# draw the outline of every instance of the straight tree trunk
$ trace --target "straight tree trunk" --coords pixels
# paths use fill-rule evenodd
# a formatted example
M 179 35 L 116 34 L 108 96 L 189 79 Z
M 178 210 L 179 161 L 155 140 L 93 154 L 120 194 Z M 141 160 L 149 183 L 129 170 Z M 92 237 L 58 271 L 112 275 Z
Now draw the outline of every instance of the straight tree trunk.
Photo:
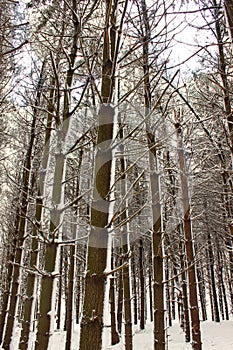
M 69 262 L 69 249 L 67 246 L 64 250 L 64 259 L 63 263 L 64 267 L 67 267 L 64 270 L 64 272 L 62 277 L 64 277 L 62 283 L 64 283 L 65 304 L 65 317 L 63 330 L 66 331 L 67 331 L 67 318 L 69 305 L 68 304 L 69 285 L 69 276 L 70 266 L 71 258 Z M 61 299 L 62 301 L 62 298 Z
M 216 0 L 212 0 L 215 7 L 216 5 L 215 22 L 215 28 L 218 46 L 219 56 L 219 72 L 221 77 L 223 88 L 223 101 L 225 110 L 227 117 L 229 131 L 230 135 L 231 147 L 231 152 L 233 156 L 233 115 L 231 106 L 231 102 L 229 84 L 226 67 L 226 63 L 224 51 L 224 45 L 223 40 L 224 42 L 220 20 L 220 16 L 222 16 L 222 11 L 218 7 Z M 229 23 L 229 27 L 231 35 L 232 40 L 232 31 L 233 17 L 232 19 L 233 12 L 233 8 L 231 0 L 224 0 L 226 13 L 227 15 L 227 19 Z M 233 162 L 233 157 L 232 160 Z
M 168 325 L 170 327 L 172 326 L 172 322 L 171 305 L 171 297 L 170 293 L 169 276 L 170 278 L 169 269 L 169 263 L 167 258 L 166 261 L 167 259 L 166 263 L 165 276 L 166 281 L 169 281 L 166 284 L 166 305 L 167 309 Z
M 216 279 L 214 267 L 214 259 L 213 248 L 211 242 L 211 236 L 210 236 L 207 213 L 207 203 L 205 206 L 206 225 L 207 227 L 207 238 L 208 252 L 210 271 L 211 282 L 212 290 L 213 301 L 214 311 L 214 318 L 215 322 L 220 322 L 219 308 L 218 304 L 218 300 L 216 286 L 216 282 L 215 284 Z
M 189 296 L 190 310 L 191 320 L 192 342 L 192 348 L 196 350 L 201 350 L 202 348 L 199 313 L 198 304 L 196 274 L 193 246 L 192 235 L 192 230 L 190 212 L 190 205 L 187 174 L 185 154 L 184 153 L 182 137 L 180 124 L 176 123 L 175 125 L 177 133 L 178 147 L 178 156 L 180 168 L 181 187 L 182 193 L 182 200 L 184 216 L 184 227 L 185 243 L 187 263 L 188 272 L 189 290 Z
M 143 330 L 145 329 L 145 280 L 144 273 L 143 254 L 143 242 L 141 238 L 139 241 L 139 266 L 140 284 L 140 329 Z
M 71 346 L 72 334 L 73 327 L 74 299 L 74 292 L 75 272 L 75 262 L 76 248 L 76 244 L 72 244 L 70 248 L 70 255 L 69 276 L 69 283 L 68 288 L 67 303 L 66 324 L 66 339 L 65 350 L 71 350 Z
M 58 289 L 57 314 L 57 330 L 61 330 L 61 325 L 62 309 L 62 305 L 63 289 L 62 285 L 63 281 L 63 266 L 64 252 L 64 248 L 62 245 L 60 250 L 59 265 L 59 274 Z
M 117 320 L 118 330 L 119 334 L 121 334 L 122 328 L 122 323 L 123 299 L 123 273 L 121 268 L 118 272 L 118 299 L 117 316 Z M 122 256 L 119 261 L 120 267 L 122 264 Z
M 219 271 L 219 282 L 221 286 L 223 297 L 224 306 L 225 312 L 225 319 L 228 320 L 229 320 L 229 316 L 228 303 L 226 293 L 225 283 L 224 282 L 223 271 L 222 254 L 219 247 L 218 251 Z
M 150 313 L 150 322 L 153 322 L 153 302 L 152 285 L 152 270 L 151 265 L 150 263 L 148 271 L 149 285 L 149 297 Z
M 172 319 L 175 320 L 176 318 L 176 309 L 175 304 L 176 306 L 175 295 L 175 290 L 174 277 L 171 282 L 171 296 L 172 312 Z M 176 275 L 176 273 L 174 270 L 174 275 Z
M 45 136 L 44 151 L 42 162 L 42 167 L 39 178 L 39 185 L 36 201 L 35 224 L 33 227 L 32 238 L 32 250 L 30 260 L 30 267 L 32 271 L 28 273 L 27 279 L 26 296 L 23 309 L 23 313 L 22 328 L 19 346 L 20 350 L 27 350 L 29 345 L 29 336 L 32 329 L 35 312 L 36 302 L 36 295 L 38 279 L 36 275 L 33 270 L 38 264 L 39 251 L 38 232 L 41 228 L 40 222 L 42 221 L 43 209 L 44 185 L 49 156 L 49 142 L 51 133 L 52 117 L 53 102 L 54 94 L 54 89 L 50 93 L 50 102 L 48 106 L 48 111 L 47 124 Z
M 103 313 L 106 281 L 106 276 L 104 272 L 106 268 L 108 245 L 108 230 L 110 201 L 109 194 L 112 178 L 112 150 L 111 148 L 114 135 L 115 109 L 110 104 L 114 86 L 114 70 L 112 58 L 112 51 L 115 57 L 115 40 L 110 37 L 110 20 L 116 13 L 112 13 L 112 2 L 109 0 L 105 0 L 106 8 L 106 15 L 104 36 L 101 92 L 101 96 L 103 104 L 100 107 L 98 116 L 97 149 L 95 159 L 93 199 L 91 205 L 91 227 L 89 237 L 87 253 L 87 271 L 85 281 L 85 292 L 83 310 L 83 314 L 81 324 L 80 343 L 79 350 L 101 350 L 102 346 Z
M 20 217 L 19 228 L 17 234 L 17 240 L 16 247 L 15 256 L 13 264 L 13 270 L 11 290 L 9 308 L 9 312 L 7 321 L 6 326 L 6 330 L 3 345 L 4 349 L 9 350 L 10 346 L 11 338 L 13 334 L 14 322 L 16 317 L 17 309 L 17 305 L 19 293 L 20 283 L 20 266 L 22 266 L 23 250 L 24 238 L 25 236 L 26 218 L 28 207 L 29 184 L 30 182 L 31 164 L 32 150 L 34 142 L 34 134 L 31 138 L 25 161 L 23 179 L 22 200 L 21 204 Z
M 132 325 L 131 297 L 130 274 L 129 264 L 125 264 L 122 270 L 123 272 L 123 286 L 124 308 L 125 335 L 125 350 L 133 350 Z M 130 252 L 129 236 L 128 227 L 128 223 L 122 225 L 121 229 L 122 241 L 122 256 L 123 256 L 122 260 L 123 264 L 126 263 L 129 258 Z M 125 152 L 123 142 L 120 147 L 119 153 L 123 155 L 121 159 L 120 165 L 121 173 L 122 173 L 121 180 L 122 180 L 121 193 L 122 198 L 124 198 L 126 194 L 127 190 L 126 185 L 126 161 L 124 156 Z M 128 214 L 128 204 L 126 199 L 125 207 L 121 215 L 121 220 L 122 222 L 126 221 Z M 124 133 L 122 125 L 121 127 L 121 122 L 119 119 L 120 129 L 120 139 L 123 140 L 124 138 Z
M 13 273 L 13 266 L 17 241 L 17 236 L 18 228 L 20 220 L 20 214 L 19 212 L 20 208 L 18 207 L 17 209 L 14 227 L 13 240 L 12 244 L 8 247 L 7 260 L 8 262 L 6 279 L 6 283 L 2 299 L 1 308 L 2 308 L 0 316 L 0 343 L 2 342 L 4 331 L 5 323 L 7 319 L 7 315 L 8 305 L 10 297 L 11 292 L 11 288 Z
M 55 297 L 57 280 L 57 275 L 59 251 L 59 243 L 61 239 L 61 234 L 62 216 L 60 210 L 61 206 L 64 205 L 64 186 L 63 182 L 65 177 L 66 166 L 65 145 L 66 140 L 69 129 L 70 118 L 69 117 L 69 108 L 70 90 L 73 81 L 75 61 L 78 48 L 76 47 L 80 32 L 80 24 L 76 15 L 77 7 L 76 0 L 72 0 L 73 21 L 72 46 L 69 56 L 69 67 L 67 71 L 66 82 L 66 88 L 64 92 L 63 117 L 62 124 L 57 129 L 59 142 L 57 144 L 57 148 L 55 156 L 55 168 L 53 185 L 52 200 L 54 207 L 50 215 L 50 231 L 46 245 L 44 262 L 44 272 L 41 278 L 41 290 L 39 307 L 38 328 L 35 346 L 35 350 L 47 350 L 49 344 L 49 340 L 54 328 Z
M 65 350 L 71 350 L 72 333 L 73 329 L 74 319 L 74 293 L 76 277 L 76 260 L 77 246 L 76 241 L 70 248 L 70 262 L 68 276 L 68 283 L 67 302 L 66 325 L 66 341 Z M 79 194 L 80 173 L 82 162 L 83 150 L 81 149 L 79 156 L 79 160 L 78 167 L 76 171 L 78 176 L 77 179 L 76 189 L 75 194 L 75 198 L 78 198 Z M 74 214 L 74 223 L 72 226 L 72 237 L 77 238 L 77 224 L 76 220 L 78 215 L 78 210 L 76 207 Z
M 199 290 L 200 299 L 202 315 L 202 320 L 205 321 L 207 320 L 206 300 L 206 290 L 203 271 L 203 266 L 201 265 L 202 266 L 198 266 L 197 271 L 197 275 Z
M 157 151 L 155 147 L 155 135 L 151 131 L 148 125 L 149 121 L 146 126 L 146 131 L 149 153 L 150 179 L 150 187 L 152 202 L 152 219 L 153 223 L 152 232 L 152 244 L 153 266 L 153 282 L 154 304 L 154 350 L 165 350 L 165 333 L 164 310 L 164 299 L 163 276 L 163 259 L 162 236 L 162 225 L 161 202 L 160 196 L 161 196 L 160 182 L 158 158 Z M 143 28 L 144 32 L 143 43 L 143 61 L 144 83 L 143 81 L 144 89 L 144 97 L 145 117 L 151 112 L 151 95 L 150 82 L 149 59 L 149 51 L 150 29 L 147 7 L 145 0 L 141 0 L 141 5 L 143 20 Z
M 28 210 L 29 202 L 29 194 L 31 177 L 32 167 L 32 162 L 33 148 L 35 143 L 36 135 L 36 127 L 38 120 L 38 114 L 37 107 L 39 104 L 42 91 L 42 87 L 44 74 L 44 69 L 45 63 L 43 63 L 37 88 L 37 94 L 35 104 L 33 111 L 33 117 L 31 126 L 30 137 L 28 148 L 25 157 L 22 180 L 22 195 L 20 207 L 20 217 L 18 229 L 17 234 L 17 240 L 16 244 L 12 278 L 11 291 L 9 305 L 9 312 L 6 327 L 5 335 L 3 345 L 4 349 L 9 350 L 11 341 L 13 335 L 14 327 L 14 323 L 16 318 L 18 302 L 18 298 L 20 294 L 20 289 L 21 269 L 23 258 L 23 251 L 26 227 L 26 219 Z
M 137 288 L 136 271 L 136 267 L 135 254 L 136 254 L 135 250 L 135 246 L 133 246 L 132 251 L 132 255 L 131 262 L 133 279 L 132 284 L 132 288 L 133 296 L 132 294 L 133 299 L 133 303 L 134 317 L 134 325 L 138 324 L 137 323 L 138 318 L 137 313 Z
M 180 258 L 181 268 L 181 272 L 182 286 L 181 284 L 182 289 L 182 293 L 184 316 L 184 324 L 185 340 L 186 342 L 190 342 L 190 321 L 188 303 L 188 298 L 187 279 L 187 275 L 185 267 L 186 267 L 185 260 L 184 261 L 185 257 L 184 248 L 182 243 L 180 240 Z M 181 225 L 178 226 L 182 227 Z
M 125 333 L 125 349 L 128 350 L 132 350 L 133 348 L 132 327 L 131 304 L 131 292 L 130 285 L 129 268 L 126 264 L 123 268 L 123 282 L 124 304 L 124 311 Z M 128 236 L 128 232 L 126 231 L 124 232 L 123 233 L 123 241 L 122 248 L 123 256 L 125 256 L 127 260 L 128 259 L 129 249 Z M 126 261 L 123 257 L 123 262 L 127 262 Z
M 110 306 L 111 324 L 111 345 L 115 345 L 115 344 L 119 343 L 119 336 L 117 331 L 116 322 L 115 302 L 115 282 L 114 273 L 113 275 L 110 279 L 110 296 L 109 294 Z M 113 271 L 114 267 L 114 261 L 113 250 L 112 248 L 111 264 L 111 268 Z
M 210 301 L 211 317 L 212 321 L 214 322 L 215 319 L 214 314 L 214 309 L 213 300 L 212 289 L 211 278 L 210 267 L 208 263 L 206 267 L 207 269 L 208 281 L 209 295 Z M 208 258 L 209 259 L 208 247 L 207 249 L 206 247 L 206 255 Z

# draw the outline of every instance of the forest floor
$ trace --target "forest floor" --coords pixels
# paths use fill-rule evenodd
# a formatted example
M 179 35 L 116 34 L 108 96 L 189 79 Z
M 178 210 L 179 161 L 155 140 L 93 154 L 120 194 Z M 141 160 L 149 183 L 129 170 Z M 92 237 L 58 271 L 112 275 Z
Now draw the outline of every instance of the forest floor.
M 201 323 L 203 350 L 233 350 L 233 320 L 230 321 L 222 321 L 218 323 L 207 321 Z M 134 326 L 133 337 L 133 350 L 153 350 L 153 323 L 147 323 L 144 331 L 139 330 L 137 326 Z M 174 322 L 173 326 L 167 330 L 167 335 L 166 350 L 191 350 L 192 348 L 190 344 L 185 342 L 184 333 L 177 322 Z M 49 350 L 65 350 L 65 332 L 61 332 L 57 331 L 52 335 Z M 106 327 L 103 336 L 103 350 L 123 350 L 125 349 L 123 336 L 120 343 L 114 346 L 109 346 L 111 337 L 110 328 Z M 78 350 L 79 338 L 79 326 L 77 326 L 74 331 L 73 338 L 72 350 Z M 17 344 L 19 339 L 19 327 L 16 331 L 16 335 L 11 345 L 11 350 L 17 350 L 18 348 Z
M 204 350 L 233 350 L 233 321 L 223 321 L 219 323 L 211 322 L 212 321 L 201 322 L 203 349 Z M 173 326 L 168 329 L 167 334 L 167 343 L 166 350 L 192 350 L 191 344 L 185 342 L 184 333 L 177 322 L 174 322 Z M 135 330 L 134 337 L 134 350 L 153 350 L 153 340 L 152 336 L 153 332 L 153 326 L 151 323 L 147 323 L 145 331 L 139 331 Z M 123 342 L 113 347 L 107 347 L 104 349 L 121 350 L 125 349 L 124 348 Z

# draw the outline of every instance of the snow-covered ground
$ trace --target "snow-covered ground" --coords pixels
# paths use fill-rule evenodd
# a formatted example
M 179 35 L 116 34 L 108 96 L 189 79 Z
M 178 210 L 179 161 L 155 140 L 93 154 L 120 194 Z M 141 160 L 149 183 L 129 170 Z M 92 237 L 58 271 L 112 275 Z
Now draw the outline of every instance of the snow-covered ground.
M 207 321 L 201 323 L 202 334 L 203 350 L 233 350 L 233 321 L 224 321 L 217 323 Z M 172 327 L 168 329 L 167 334 L 167 350 L 191 350 L 192 348 L 190 344 L 185 343 L 184 333 L 176 321 Z M 152 333 L 153 325 L 150 323 L 146 325 L 146 331 L 139 331 L 135 330 L 134 337 L 133 336 L 134 344 L 134 350 L 153 350 L 153 342 Z M 117 350 L 123 350 L 124 348 L 123 342 L 113 347 L 105 347 L 104 350 L 110 349 Z M 73 350 L 78 349 L 74 347 Z
M 233 350 L 233 320 L 229 321 L 223 321 L 218 323 L 207 321 L 201 323 L 203 350 Z M 177 322 L 174 322 L 173 326 L 168 329 L 167 334 L 167 339 L 166 350 L 191 350 L 192 348 L 190 344 L 185 343 L 184 333 Z M 153 327 L 152 323 L 147 323 L 145 331 L 140 331 L 136 326 L 134 329 L 133 336 L 134 350 L 153 350 Z M 49 350 L 64 350 L 65 340 L 65 332 L 55 332 L 51 339 Z M 125 350 L 124 339 L 122 338 L 120 343 L 114 346 L 109 346 L 110 342 L 110 328 L 106 327 L 103 336 L 103 350 Z M 72 350 L 78 350 L 79 346 L 79 328 L 77 325 L 73 335 Z M 19 337 L 19 328 L 18 328 L 13 342 L 11 345 L 11 350 L 18 350 L 17 344 Z

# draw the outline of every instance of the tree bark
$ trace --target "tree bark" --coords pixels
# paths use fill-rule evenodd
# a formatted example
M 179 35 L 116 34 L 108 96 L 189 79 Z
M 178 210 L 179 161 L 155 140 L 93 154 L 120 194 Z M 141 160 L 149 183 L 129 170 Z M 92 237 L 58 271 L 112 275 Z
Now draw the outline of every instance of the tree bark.
M 137 311 L 137 283 L 136 274 L 137 276 L 136 269 L 136 265 L 135 256 L 136 252 L 135 250 L 135 246 L 133 246 L 132 249 L 132 257 L 131 261 L 132 271 L 133 278 L 132 285 L 132 290 L 133 296 L 132 294 L 133 299 L 134 321 L 134 325 L 138 324 L 137 323 L 138 318 Z
M 214 256 L 212 248 L 210 232 L 209 231 L 210 229 L 208 224 L 207 209 L 207 202 L 205 205 L 205 212 L 207 231 L 207 238 L 208 252 L 210 271 L 211 282 L 212 290 L 213 301 L 214 311 L 214 318 L 215 322 L 220 322 L 219 308 L 218 303 L 217 293 L 216 286 L 216 279 L 214 267 Z
M 71 350 L 72 333 L 73 329 L 74 319 L 74 291 L 76 276 L 76 259 L 77 245 L 75 242 L 70 248 L 70 262 L 68 276 L 68 283 L 67 302 L 66 325 L 66 339 L 65 350 Z M 79 194 L 80 173 L 82 162 L 83 152 L 82 148 L 79 154 L 78 168 L 76 170 L 78 176 L 77 179 L 76 187 L 74 195 L 75 198 L 78 198 Z M 78 210 L 76 207 L 74 214 L 74 219 L 73 217 L 74 222 L 72 226 L 72 237 L 77 238 L 77 224 L 76 220 L 78 215 Z
M 110 38 L 110 22 L 112 7 L 112 1 L 106 0 L 106 16 L 104 36 L 101 93 L 101 97 L 104 104 L 100 106 L 98 118 L 97 145 L 97 149 L 95 157 L 94 184 L 93 198 L 91 206 L 91 225 L 88 244 L 87 261 L 87 271 L 85 281 L 85 292 L 83 310 L 83 314 L 81 323 L 80 344 L 80 350 L 85 350 L 89 349 L 96 350 L 101 350 L 102 344 L 103 314 L 106 280 L 106 276 L 104 272 L 106 268 L 107 257 L 108 239 L 109 232 L 108 231 L 110 200 L 109 196 L 112 174 L 112 153 L 111 146 L 114 132 L 115 110 L 110 104 L 114 85 L 112 78 L 114 76 L 113 67 L 113 63 L 111 59 L 111 55 L 115 41 L 112 42 Z
M 140 329 L 143 330 L 145 329 L 145 282 L 144 271 L 143 252 L 143 242 L 141 238 L 139 241 L 139 266 L 140 284 Z
M 8 248 L 7 258 L 8 262 L 6 280 L 6 284 L 4 290 L 1 306 L 0 325 L 0 343 L 2 342 L 4 331 L 5 324 L 7 319 L 7 313 L 11 290 L 11 286 L 13 274 L 13 264 L 14 260 L 17 241 L 17 237 L 18 227 L 20 221 L 20 217 L 19 208 L 17 208 L 16 216 L 15 220 L 13 237 L 13 241 L 11 245 Z
M 125 264 L 122 270 L 123 272 L 123 286 L 124 308 L 125 335 L 125 350 L 133 350 L 132 325 L 131 297 L 130 273 L 129 264 Z M 129 258 L 130 252 L 129 236 L 128 223 L 122 225 L 121 229 L 122 251 L 122 260 L 123 264 L 126 263 Z M 126 169 L 127 169 L 125 157 L 123 155 L 120 163 L 120 167 L 122 175 L 121 177 L 122 181 L 121 190 L 121 195 L 123 199 L 127 193 L 126 182 Z M 121 215 L 121 221 L 123 222 L 127 219 L 128 213 L 128 203 L 126 199 L 125 207 Z M 123 140 L 124 138 L 124 131 L 121 125 L 121 120 L 119 120 L 120 128 L 120 139 Z M 124 144 L 122 143 L 119 148 L 120 148 L 120 154 L 124 155 L 125 153 L 124 148 Z
M 55 289 L 57 281 L 56 277 L 57 273 L 59 252 L 59 242 L 61 239 L 61 235 L 62 215 L 59 208 L 64 204 L 64 181 L 66 169 L 66 157 L 64 147 L 69 129 L 70 119 L 69 111 L 70 105 L 70 89 L 72 85 L 74 74 L 74 67 L 78 48 L 77 47 L 77 43 L 81 28 L 76 15 L 77 9 L 77 5 L 76 0 L 72 0 L 72 16 L 73 22 L 72 45 L 69 56 L 69 65 L 66 76 L 66 88 L 64 92 L 63 116 L 62 125 L 59 126 L 60 120 L 57 120 L 58 126 L 57 133 L 58 139 L 57 148 L 55 156 L 55 168 L 53 186 L 52 200 L 54 207 L 50 214 L 50 231 L 47 242 L 46 241 L 44 272 L 41 278 L 41 288 L 38 323 L 38 331 L 35 346 L 35 350 L 47 350 L 49 342 L 49 340 L 54 328 L 55 296 Z
M 192 235 L 192 230 L 190 212 L 190 204 L 188 186 L 187 172 L 186 165 L 186 161 L 183 146 L 180 123 L 176 123 L 175 125 L 177 133 L 178 149 L 177 149 L 180 168 L 181 187 L 182 193 L 182 200 L 184 216 L 184 227 L 185 243 L 187 263 L 188 272 L 189 288 L 189 298 L 191 319 L 192 341 L 192 348 L 196 350 L 201 350 L 202 348 L 199 313 L 198 304 L 196 274 L 193 246 Z
M 110 305 L 111 325 L 111 345 L 114 345 L 118 343 L 119 341 L 119 337 L 116 326 L 116 321 L 115 302 L 115 282 L 114 273 L 113 275 L 110 279 L 110 289 L 109 293 L 110 293 L 109 297 Z M 114 260 L 113 251 L 112 249 L 111 266 L 112 271 L 114 268 Z
M 153 278 L 154 308 L 154 350 L 165 350 L 165 333 L 164 310 L 164 299 L 163 276 L 163 258 L 162 235 L 162 225 L 161 202 L 160 195 L 161 197 L 160 181 L 158 159 L 157 152 L 155 146 L 155 135 L 151 133 L 150 129 L 147 122 L 146 131 L 149 154 L 150 178 L 150 186 L 152 202 L 152 219 L 153 223 L 152 232 Z M 149 51 L 150 29 L 147 7 L 145 0 L 141 0 L 141 6 L 142 10 L 144 34 L 143 41 L 143 61 L 144 83 L 143 81 L 144 89 L 144 99 L 145 115 L 149 114 L 151 110 L 151 94 L 150 83 L 149 60 Z
M 180 257 L 181 269 L 182 289 L 182 296 L 184 315 L 184 322 L 185 340 L 186 342 L 190 342 L 190 321 L 188 303 L 188 298 L 187 279 L 187 274 L 185 269 L 186 267 L 185 260 L 185 256 L 184 247 L 181 241 L 180 242 Z M 178 225 L 180 226 L 180 229 L 182 229 L 182 225 Z
M 117 315 L 117 319 L 118 331 L 121 335 L 122 327 L 122 316 L 123 304 L 123 273 L 121 268 L 118 272 L 118 298 Z M 119 264 L 121 267 L 122 263 L 122 256 L 119 261 Z
M 28 209 L 29 203 L 29 196 L 30 184 L 32 172 L 32 160 L 33 150 L 35 142 L 36 136 L 36 128 L 38 120 L 38 115 L 37 106 L 39 105 L 42 91 L 42 86 L 43 84 L 45 61 L 42 66 L 38 83 L 36 91 L 37 93 L 36 97 L 35 106 L 33 109 L 33 117 L 31 126 L 30 137 L 28 148 L 25 157 L 23 174 L 22 179 L 22 186 L 20 210 L 20 217 L 18 229 L 17 234 L 16 232 L 17 239 L 15 251 L 15 256 L 13 264 L 13 271 L 12 278 L 11 291 L 9 305 L 9 312 L 6 327 L 5 335 L 4 339 L 3 346 L 6 350 L 9 350 L 11 339 L 13 335 L 14 324 L 16 316 L 18 303 L 18 299 L 20 292 L 21 267 L 23 264 L 23 251 L 24 243 Z
M 52 89 L 50 93 L 50 102 L 48 106 L 47 126 L 46 129 L 44 145 L 44 152 L 42 162 L 42 167 L 39 178 L 38 191 L 36 201 L 35 224 L 33 227 L 32 238 L 32 250 L 30 260 L 30 268 L 33 270 L 38 264 L 39 251 L 38 232 L 41 228 L 41 224 L 43 212 L 44 185 L 49 156 L 49 142 L 51 133 L 52 115 L 52 104 L 54 96 L 54 89 Z M 34 317 L 36 304 L 36 295 L 38 279 L 35 273 L 29 273 L 27 277 L 26 298 L 24 305 L 23 313 L 22 328 L 19 346 L 20 350 L 24 350 L 28 349 L 29 336 L 32 329 L 32 325 Z

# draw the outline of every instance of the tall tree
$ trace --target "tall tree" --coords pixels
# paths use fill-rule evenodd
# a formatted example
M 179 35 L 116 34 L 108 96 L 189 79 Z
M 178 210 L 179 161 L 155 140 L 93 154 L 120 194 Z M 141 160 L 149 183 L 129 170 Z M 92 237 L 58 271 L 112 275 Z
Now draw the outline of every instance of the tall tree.
M 187 168 L 184 151 L 182 137 L 182 131 L 181 126 L 178 121 L 175 125 L 177 133 L 178 145 L 177 149 L 180 168 L 180 172 L 182 195 L 183 212 L 185 243 L 186 253 L 188 273 L 189 287 L 189 297 L 191 320 L 192 344 L 193 349 L 201 350 L 202 348 L 201 335 L 199 313 L 197 291 L 197 283 L 196 270 L 194 258 L 193 239 L 192 233 L 191 218 L 190 203 L 188 185 L 188 177 Z
M 9 349 L 14 325 L 15 316 L 17 313 L 17 308 L 18 298 L 20 290 L 20 277 L 23 256 L 23 252 L 24 242 L 26 234 L 26 227 L 28 211 L 30 190 L 32 177 L 32 163 L 33 151 L 35 143 L 36 135 L 36 128 L 38 121 L 38 114 L 37 107 L 40 103 L 41 94 L 42 92 L 44 69 L 44 64 L 42 64 L 41 72 L 38 83 L 37 90 L 37 94 L 35 103 L 35 107 L 33 110 L 33 116 L 31 125 L 31 129 L 28 148 L 25 157 L 24 168 L 22 178 L 22 190 L 20 208 L 20 218 L 19 223 L 16 234 L 17 238 L 15 255 L 14 260 L 12 263 L 14 265 L 13 269 L 11 291 L 9 305 L 9 313 L 6 326 L 6 330 L 4 339 L 3 344 L 6 349 Z
M 152 110 L 150 78 L 149 51 L 149 45 L 151 37 L 147 6 L 145 0 L 141 0 L 141 4 L 143 27 L 143 69 L 144 79 L 143 83 L 144 91 L 144 100 L 145 116 L 147 117 L 146 126 L 146 131 L 149 153 L 150 181 L 150 186 L 152 202 L 152 220 L 153 224 L 152 231 L 152 244 L 153 266 L 153 285 L 154 317 L 154 350 L 160 350 L 165 349 L 165 334 L 164 311 L 164 301 L 163 278 L 163 253 L 162 230 L 161 196 L 160 179 L 159 173 L 158 152 L 156 148 L 156 142 L 154 133 L 151 130 L 148 118 Z
M 60 104 L 60 90 L 61 88 L 56 66 L 52 54 L 51 57 L 56 82 L 57 96 L 58 96 L 56 105 L 57 137 L 54 173 L 52 195 L 52 204 L 53 208 L 50 212 L 50 221 L 49 234 L 45 242 L 44 272 L 41 278 L 41 289 L 39 307 L 38 328 L 35 346 L 36 350 L 46 350 L 48 347 L 50 336 L 53 332 L 53 328 L 55 307 L 56 279 L 57 268 L 59 256 L 59 243 L 62 238 L 61 229 L 63 218 L 63 212 L 61 209 L 64 204 L 64 181 L 66 170 L 66 160 L 67 156 L 66 151 L 67 141 L 67 137 L 69 130 L 71 117 L 70 110 L 70 90 L 72 86 L 75 70 L 75 63 L 77 54 L 78 46 L 77 46 L 80 33 L 81 27 L 77 14 L 77 1 L 73 0 L 70 5 L 64 2 L 64 10 L 71 14 L 72 21 L 71 42 L 69 54 L 67 57 L 68 65 L 66 73 L 62 110 Z
M 80 345 L 80 350 L 89 348 L 95 350 L 100 350 L 102 345 L 103 311 L 105 294 L 106 276 L 104 272 L 106 268 L 109 236 L 108 227 L 109 222 L 110 196 L 110 192 L 113 166 L 112 161 L 112 147 L 114 136 L 115 110 L 111 105 L 113 96 L 115 73 L 119 47 L 115 41 L 115 36 L 111 36 L 111 29 L 114 24 L 111 20 L 116 15 L 118 1 L 105 0 L 105 28 L 104 33 L 101 81 L 101 104 L 98 115 L 98 125 L 95 161 L 93 199 L 91 205 L 91 225 L 88 243 L 87 262 L 87 272 L 85 280 L 85 292 L 83 310 L 83 315 L 81 324 Z

